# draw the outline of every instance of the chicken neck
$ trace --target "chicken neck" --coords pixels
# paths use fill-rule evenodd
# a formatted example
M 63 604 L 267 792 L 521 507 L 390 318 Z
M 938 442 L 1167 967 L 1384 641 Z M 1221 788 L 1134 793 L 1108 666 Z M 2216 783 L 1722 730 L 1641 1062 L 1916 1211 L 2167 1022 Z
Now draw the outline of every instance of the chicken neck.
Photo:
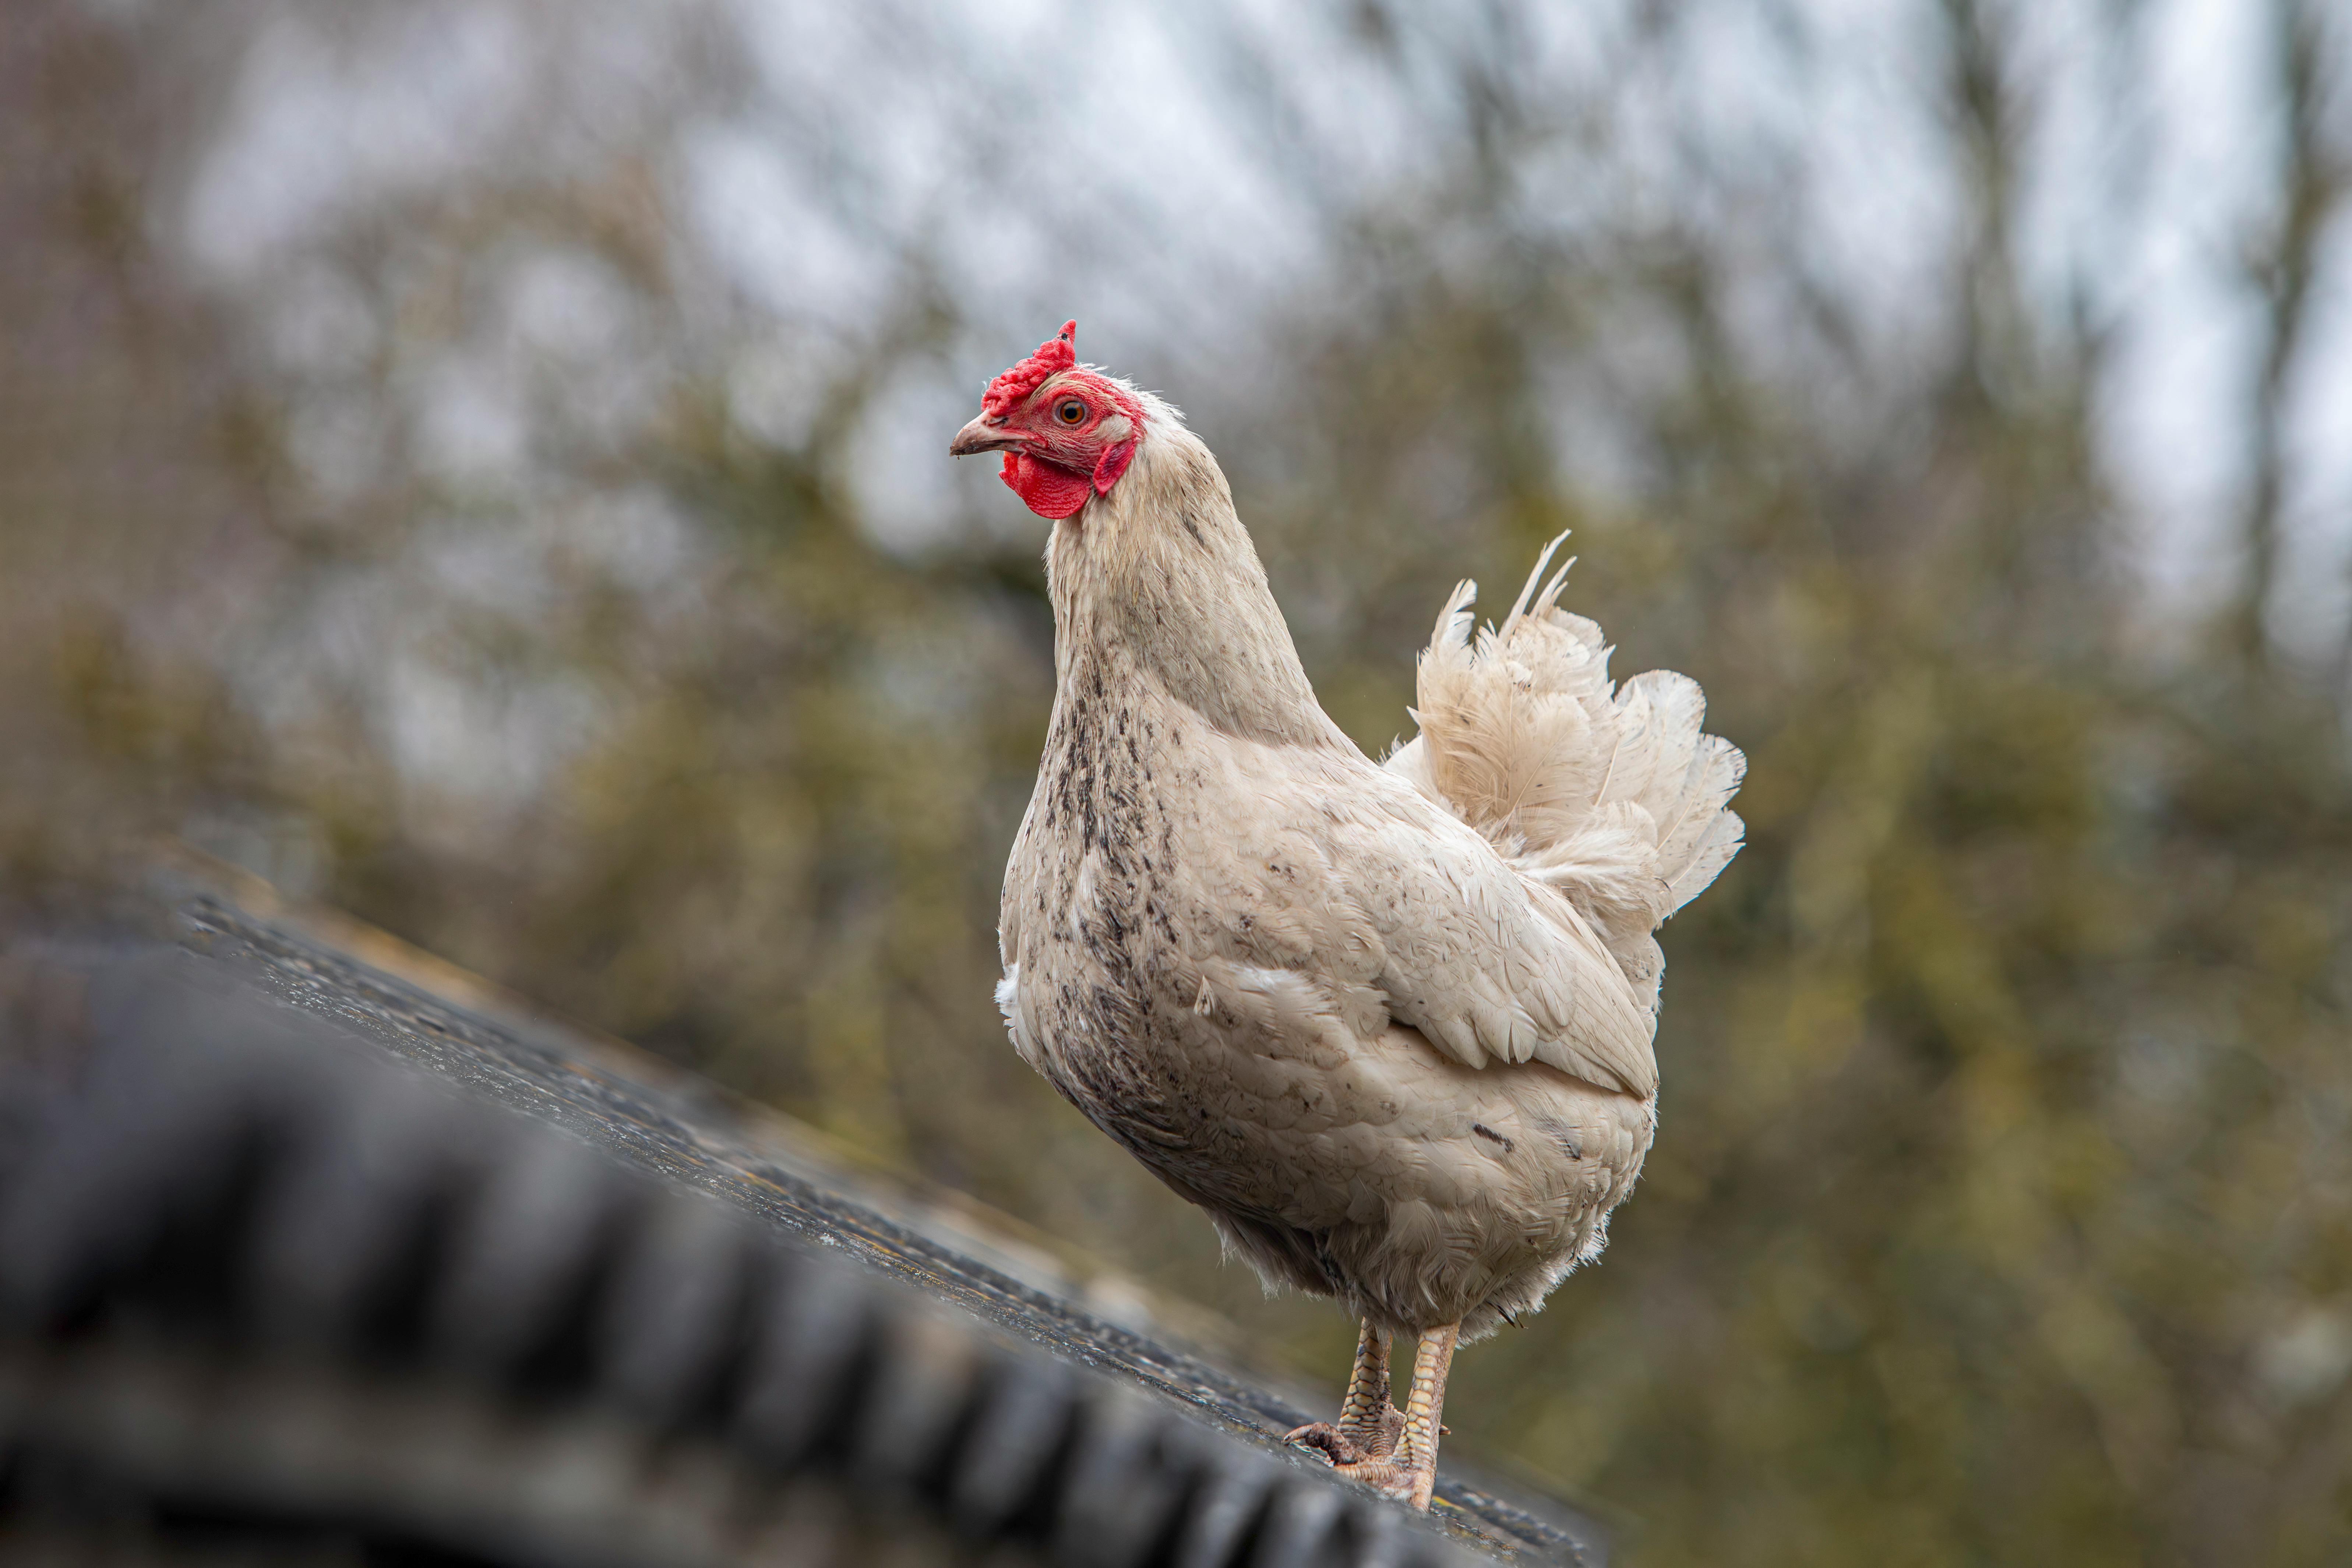
M 1222 473 L 1205 446 L 1181 427 L 1154 429 L 1113 493 L 1056 525 L 1048 550 L 1048 573 L 1056 623 L 1057 705 L 1098 682 L 1113 690 L 1138 681 L 1196 712 L 1214 731 L 1259 742 L 1360 752 L 1320 709 Z

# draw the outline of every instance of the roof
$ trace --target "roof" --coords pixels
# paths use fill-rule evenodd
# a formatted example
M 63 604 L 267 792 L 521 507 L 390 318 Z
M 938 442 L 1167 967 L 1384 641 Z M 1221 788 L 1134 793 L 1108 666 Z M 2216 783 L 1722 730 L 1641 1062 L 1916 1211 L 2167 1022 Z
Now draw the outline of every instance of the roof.
M 256 1528 L 415 1542 L 497 1563 L 707 1564 L 868 1557 L 886 1543 L 903 1560 L 1177 1563 L 1601 1563 L 1602 1532 L 1575 1510 L 1446 1477 L 1426 1521 L 1339 1479 L 1278 1438 L 1307 1416 L 1282 1392 L 1093 1308 L 1066 1269 L 972 1206 L 859 1174 L 803 1129 L 654 1059 L 562 1025 L 350 922 L 293 917 L 249 889 L 175 899 L 176 941 L 120 941 L 34 955 L 74 1005 L 17 1009 L 35 1023 L 8 1061 L 9 1157 L 0 1167 L 0 1442 L 46 1459 L 0 1483 L 0 1513 L 56 1521 L 57 1497 L 25 1487 L 68 1474 L 71 1497 L 115 1496 L 149 1521 L 228 1514 Z

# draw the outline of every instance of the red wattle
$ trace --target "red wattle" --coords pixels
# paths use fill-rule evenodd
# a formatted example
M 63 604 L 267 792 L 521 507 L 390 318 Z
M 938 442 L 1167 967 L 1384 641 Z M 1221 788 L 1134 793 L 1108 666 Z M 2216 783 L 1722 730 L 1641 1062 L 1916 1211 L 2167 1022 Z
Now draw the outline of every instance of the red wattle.
M 1002 480 L 1038 516 L 1055 520 L 1066 518 L 1081 509 L 1094 491 L 1094 484 L 1088 476 L 1034 457 L 1024 452 L 1006 451 L 1001 472 Z

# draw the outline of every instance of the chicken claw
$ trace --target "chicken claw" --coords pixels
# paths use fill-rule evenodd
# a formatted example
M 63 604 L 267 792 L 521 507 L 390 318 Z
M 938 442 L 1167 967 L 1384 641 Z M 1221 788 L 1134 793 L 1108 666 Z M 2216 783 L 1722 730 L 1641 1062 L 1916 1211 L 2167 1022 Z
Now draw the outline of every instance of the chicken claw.
M 1337 1469 L 1345 1470 L 1372 1459 L 1387 1458 L 1392 1448 L 1387 1452 L 1377 1452 L 1360 1448 L 1335 1424 L 1318 1422 L 1296 1427 L 1285 1435 L 1285 1441 L 1294 1447 L 1319 1453 Z M 1402 1430 L 1402 1416 L 1399 1413 L 1395 1429 Z
M 1387 1338 L 1368 1321 L 1360 1324 L 1359 1343 L 1340 1418 L 1337 1424 L 1314 1422 L 1286 1433 L 1286 1442 L 1324 1452 L 1335 1465 L 1351 1464 L 1366 1458 L 1385 1458 L 1391 1454 L 1403 1431 L 1404 1416 L 1391 1403 L 1390 1347 Z

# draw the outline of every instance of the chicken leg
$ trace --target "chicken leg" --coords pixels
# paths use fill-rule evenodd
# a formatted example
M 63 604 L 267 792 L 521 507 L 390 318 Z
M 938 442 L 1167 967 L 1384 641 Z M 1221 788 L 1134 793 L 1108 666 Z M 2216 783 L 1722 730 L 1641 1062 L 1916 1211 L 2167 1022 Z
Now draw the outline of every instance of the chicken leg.
M 1290 1433 L 1290 1442 L 1322 1452 L 1340 1473 L 1370 1485 L 1381 1493 L 1425 1512 L 1433 1494 L 1444 1387 L 1461 1325 L 1453 1323 L 1420 1335 L 1408 1404 L 1401 1414 L 1390 1405 L 1387 1346 L 1368 1322 L 1361 1332 L 1356 1366 L 1339 1425 L 1313 1424 Z
M 1404 1416 L 1391 1405 L 1389 1342 L 1368 1320 L 1361 1324 L 1359 1343 L 1339 1423 L 1316 1422 L 1298 1427 L 1285 1435 L 1287 1443 L 1322 1452 L 1335 1466 L 1348 1466 L 1370 1458 L 1385 1458 L 1392 1454 L 1404 1426 Z

